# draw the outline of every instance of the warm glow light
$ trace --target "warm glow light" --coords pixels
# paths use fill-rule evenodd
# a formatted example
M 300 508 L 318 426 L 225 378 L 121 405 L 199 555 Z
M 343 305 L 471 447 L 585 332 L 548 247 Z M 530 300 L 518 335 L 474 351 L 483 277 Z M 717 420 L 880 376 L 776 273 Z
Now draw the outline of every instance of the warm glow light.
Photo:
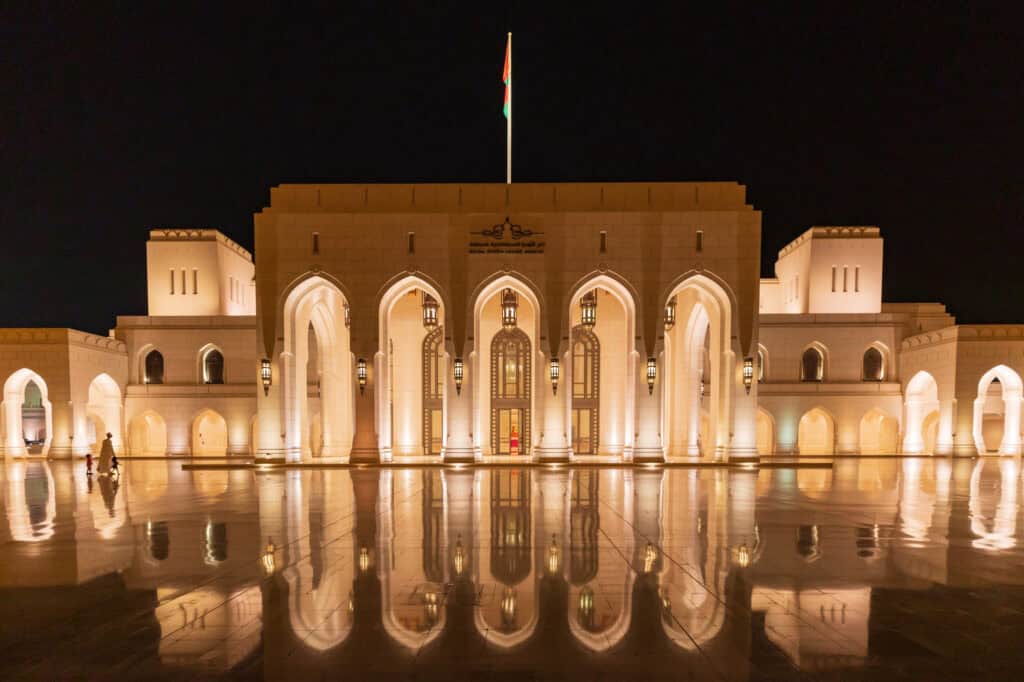
M 457 394 L 461 395 L 461 389 L 463 384 L 464 370 L 464 364 L 462 358 L 455 358 L 453 369 L 454 378 Z
M 647 543 L 644 553 L 644 573 L 650 573 L 653 569 L 655 561 L 657 557 L 657 552 L 655 548 L 651 543 Z
M 751 555 L 750 550 L 746 544 L 742 543 L 735 551 L 736 563 L 742 568 L 747 568 L 750 564 Z
M 753 368 L 753 360 L 750 356 L 744 359 L 743 368 L 743 381 L 746 393 L 749 395 L 752 383 L 754 371 Z
M 548 552 L 548 572 L 553 576 L 558 574 L 560 569 L 560 551 L 557 545 L 554 534 Z
M 366 573 L 371 567 L 371 561 L 369 551 L 367 547 L 361 547 L 359 551 L 359 558 L 358 560 L 360 572 Z
M 676 300 L 673 296 L 666 305 L 664 313 L 664 325 L 666 330 L 670 330 L 674 327 L 676 319 Z
M 650 357 L 647 361 L 647 382 L 649 390 L 649 394 L 653 394 L 654 385 L 657 375 L 657 363 L 656 358 Z
M 502 302 L 501 306 L 502 314 L 502 325 L 507 329 L 516 327 L 517 323 L 518 295 L 510 288 L 505 288 L 502 294 Z
M 265 573 L 269 576 L 273 574 L 276 570 L 275 561 L 275 553 L 276 549 L 274 544 L 272 538 L 268 538 L 268 543 L 261 558 L 261 562 Z
M 461 576 L 465 568 L 465 555 L 463 546 L 461 542 L 461 536 L 457 540 L 453 555 L 453 565 L 456 575 Z
M 262 385 L 264 390 L 265 396 L 269 396 L 269 391 L 272 384 L 272 369 L 270 359 L 265 358 L 261 360 L 261 373 L 260 373 Z
M 368 373 L 366 360 L 360 357 L 357 362 L 357 377 L 360 393 L 363 394 L 367 383 L 367 377 Z
M 597 299 L 595 292 L 592 290 L 581 298 L 580 304 L 581 310 L 581 323 L 586 329 L 591 329 L 596 325 Z
M 423 291 L 422 296 L 422 314 L 423 326 L 428 329 L 438 326 L 438 317 L 439 303 L 429 294 Z
M 552 357 L 550 361 L 550 377 L 552 384 L 553 394 L 557 395 L 557 391 L 560 373 L 559 359 L 556 357 Z

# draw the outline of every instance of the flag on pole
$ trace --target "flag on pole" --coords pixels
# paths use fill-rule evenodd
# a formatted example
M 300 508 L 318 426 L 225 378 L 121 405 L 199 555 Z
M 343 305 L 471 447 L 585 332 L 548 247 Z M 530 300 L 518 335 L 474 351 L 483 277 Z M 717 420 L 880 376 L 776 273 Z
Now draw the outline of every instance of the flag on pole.
M 503 113 L 506 119 L 510 117 L 511 91 L 511 34 L 509 34 L 507 42 L 503 73 L 502 79 L 505 85 L 503 108 Z

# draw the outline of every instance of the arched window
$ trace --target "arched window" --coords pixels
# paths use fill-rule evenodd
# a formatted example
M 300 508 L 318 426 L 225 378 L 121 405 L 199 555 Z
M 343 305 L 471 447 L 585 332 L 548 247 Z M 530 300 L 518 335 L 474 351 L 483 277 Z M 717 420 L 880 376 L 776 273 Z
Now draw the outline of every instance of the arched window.
M 491 346 L 491 433 L 492 454 L 528 454 L 530 443 L 531 347 L 529 339 L 523 331 L 517 328 L 500 330 L 494 337 Z
M 572 356 L 573 360 L 572 375 L 572 440 L 574 454 L 598 454 L 600 388 L 600 344 L 597 336 L 580 324 L 573 329 Z
M 882 381 L 884 377 L 884 360 L 881 352 L 876 347 L 870 347 L 865 352 L 863 358 L 863 381 Z
M 145 356 L 144 365 L 144 383 L 149 384 L 162 384 L 164 381 L 164 360 L 162 354 L 156 350 L 152 350 Z
M 224 360 L 221 352 L 215 349 L 211 349 L 204 357 L 203 364 L 203 379 L 205 384 L 224 384 Z
M 428 455 L 441 455 L 443 428 L 443 404 L 445 373 L 443 347 L 444 334 L 442 327 L 438 326 L 425 337 L 422 346 L 422 370 L 423 443 L 424 453 Z
M 821 352 L 815 348 L 808 348 L 803 354 L 801 362 L 801 373 L 800 380 L 806 382 L 820 382 L 823 378 L 823 358 Z

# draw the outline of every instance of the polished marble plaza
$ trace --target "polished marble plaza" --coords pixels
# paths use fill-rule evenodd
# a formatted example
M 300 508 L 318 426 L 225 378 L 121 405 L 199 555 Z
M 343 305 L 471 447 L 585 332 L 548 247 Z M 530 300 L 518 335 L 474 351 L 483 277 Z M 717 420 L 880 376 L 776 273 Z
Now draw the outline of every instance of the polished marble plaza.
M 3 560 L 0 564 L 0 676 L 4 679 L 573 679 L 1018 679 L 1024 669 L 1018 634 L 1024 626 L 1024 565 L 1018 458 L 837 458 L 832 468 L 717 469 L 657 468 L 463 468 L 183 469 L 181 460 L 127 460 L 120 479 L 88 478 L 79 462 L 8 461 L 3 468 Z

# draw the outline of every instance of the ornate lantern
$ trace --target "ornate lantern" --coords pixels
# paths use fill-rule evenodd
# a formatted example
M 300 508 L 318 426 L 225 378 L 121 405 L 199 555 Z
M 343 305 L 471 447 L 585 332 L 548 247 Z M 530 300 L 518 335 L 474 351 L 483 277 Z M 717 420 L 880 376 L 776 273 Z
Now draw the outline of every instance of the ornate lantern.
M 456 358 L 454 361 L 453 372 L 457 395 L 461 395 L 461 389 L 463 384 L 464 372 L 464 364 L 462 358 Z
M 516 327 L 517 323 L 518 295 L 510 288 L 503 289 L 501 306 L 502 318 L 502 324 L 504 328 L 509 329 Z
M 560 364 L 557 356 L 552 356 L 549 369 L 551 382 L 552 381 L 553 395 L 557 395 L 557 391 L 560 372 Z
M 365 392 L 365 388 L 367 383 L 367 379 L 368 373 L 366 360 L 360 357 L 357 362 L 357 380 L 361 396 Z
M 646 375 L 649 394 L 653 395 L 654 386 L 657 375 L 657 362 L 655 357 L 649 357 L 647 361 L 647 368 Z
M 275 555 L 276 549 L 272 539 L 268 537 L 268 543 L 261 557 L 261 561 L 264 571 L 268 576 L 273 574 L 276 570 Z
M 555 536 L 553 533 L 551 543 L 548 550 L 548 572 L 553 576 L 558 574 L 560 570 L 560 553 Z
M 597 303 L 596 291 L 592 290 L 582 297 L 580 301 L 581 313 L 581 324 L 587 329 L 591 329 L 596 325 Z
M 459 535 L 453 552 L 453 567 L 456 575 L 461 576 L 465 568 L 465 552 L 461 540 L 461 535 Z
M 272 370 L 271 361 L 265 358 L 261 360 L 261 369 L 260 371 L 261 381 L 265 395 L 268 396 L 272 381 Z
M 673 296 L 666 305 L 664 313 L 664 325 L 666 330 L 670 330 L 674 327 L 676 319 L 676 298 Z
M 439 303 L 429 294 L 423 291 L 422 298 L 422 312 L 423 326 L 428 329 L 438 326 L 438 317 Z
M 743 366 L 743 383 L 747 394 L 749 395 L 753 379 L 754 370 L 753 365 L 753 360 L 750 356 L 744 359 Z

